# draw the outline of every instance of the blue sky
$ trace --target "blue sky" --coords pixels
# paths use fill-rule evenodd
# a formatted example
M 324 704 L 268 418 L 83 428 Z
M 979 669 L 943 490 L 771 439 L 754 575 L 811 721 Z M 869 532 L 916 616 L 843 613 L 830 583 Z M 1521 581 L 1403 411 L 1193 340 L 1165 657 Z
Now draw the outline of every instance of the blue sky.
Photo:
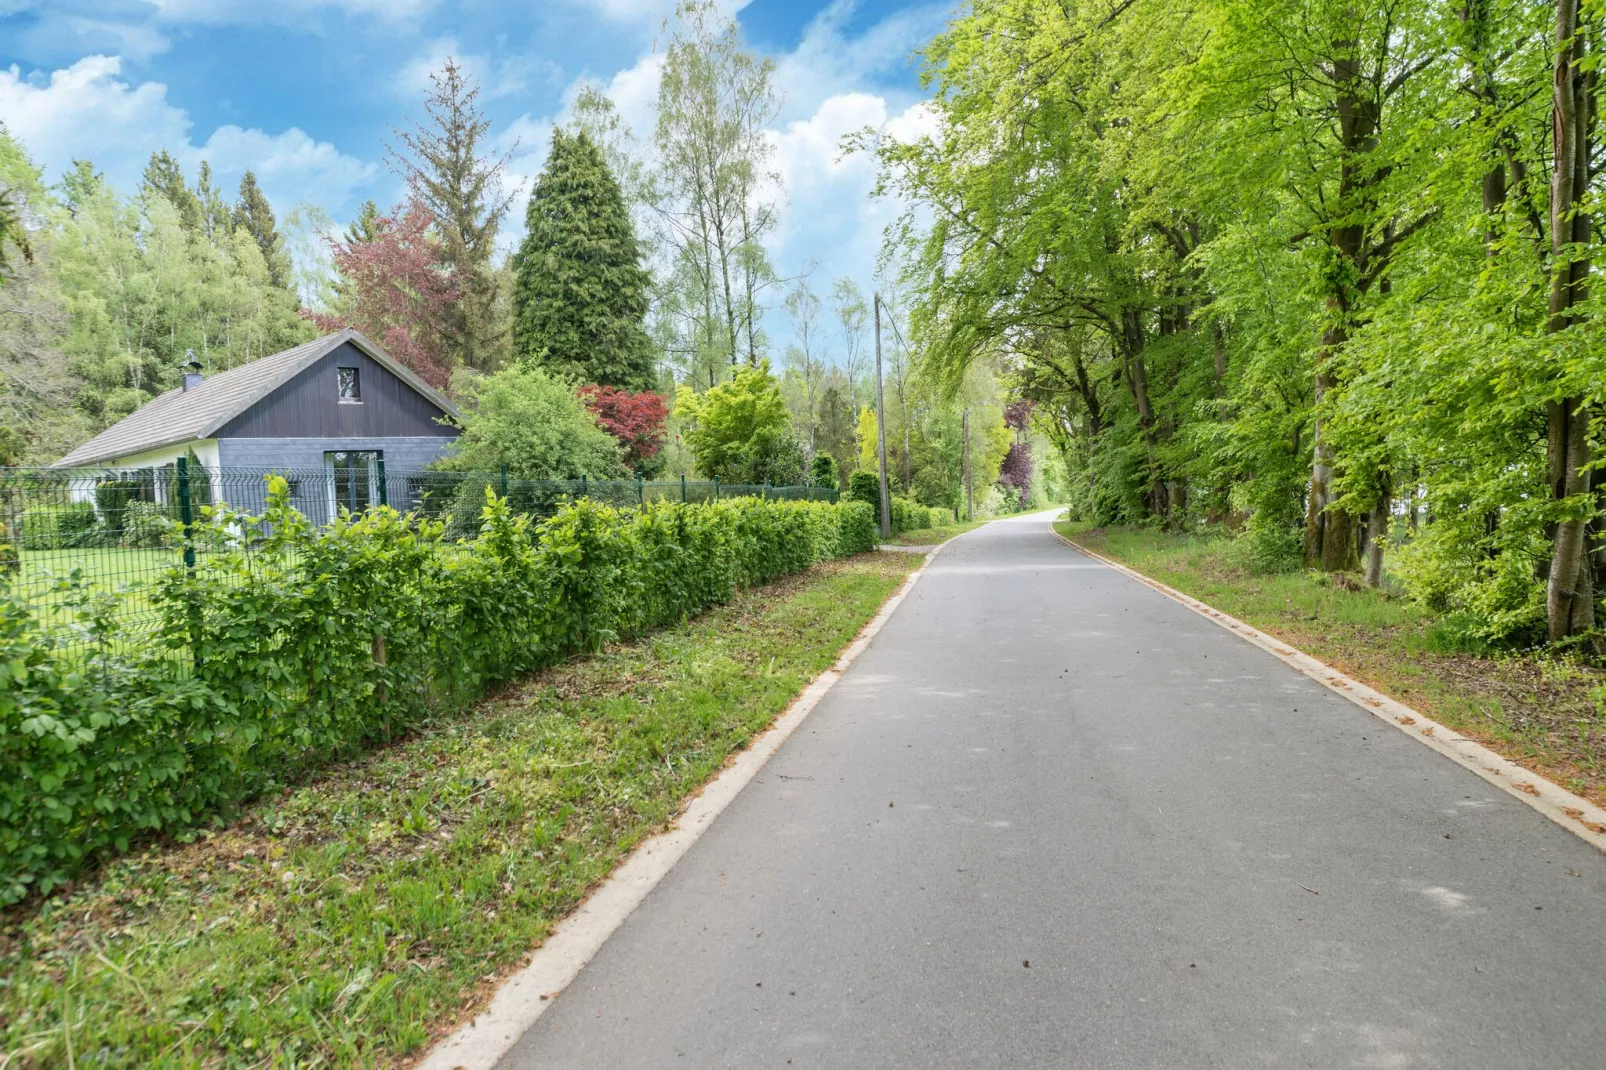
M 540 168 L 549 131 L 579 79 L 594 79 L 610 89 L 627 118 L 646 131 L 656 85 L 655 46 L 674 0 L 542 0 L 521 4 L 483 0 L 0 0 L 0 117 L 54 179 L 73 157 L 89 158 L 122 189 L 131 190 L 151 151 L 165 147 L 179 156 L 191 174 L 204 157 L 227 190 L 251 167 L 281 212 L 300 199 L 316 203 L 343 222 L 363 199 L 392 202 L 400 187 L 384 167 L 384 144 L 406 115 L 419 113 L 428 70 L 451 53 L 479 77 L 500 145 L 518 140 L 509 180 L 526 184 Z M 836 146 L 843 133 L 868 125 L 907 135 L 922 128 L 923 117 L 911 51 L 941 29 L 954 0 L 751 0 L 738 15 L 751 44 L 776 56 L 784 107 L 774 127 L 776 162 L 788 185 L 787 206 L 771 248 L 779 269 L 789 275 L 815 260 L 820 281 L 848 273 L 868 287 L 882 227 L 897 207 L 867 199 L 873 176 L 869 160 L 841 158 Z

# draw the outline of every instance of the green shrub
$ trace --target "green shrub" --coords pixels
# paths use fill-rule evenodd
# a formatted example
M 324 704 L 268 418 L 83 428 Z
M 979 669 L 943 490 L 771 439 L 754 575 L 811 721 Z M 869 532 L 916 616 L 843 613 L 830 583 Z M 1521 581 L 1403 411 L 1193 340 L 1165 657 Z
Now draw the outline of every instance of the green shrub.
M 99 482 L 95 489 L 96 507 L 105 526 L 114 539 L 122 534 L 129 504 L 140 499 L 144 484 L 134 479 L 107 479 Z
M 204 552 L 196 569 L 170 568 L 151 596 L 162 623 L 154 644 L 116 631 L 115 600 L 67 581 L 72 624 L 45 626 L 20 598 L 0 589 L 0 812 L 0 905 L 49 891 L 98 858 L 155 834 L 179 834 L 227 816 L 245 800 L 333 759 L 471 701 L 495 682 L 686 617 L 725 600 L 739 587 L 764 583 L 825 560 L 875 548 L 875 517 L 869 505 L 736 498 L 701 504 L 659 501 L 623 511 L 586 499 L 565 503 L 545 521 L 514 513 L 507 500 L 483 488 L 478 530 L 462 542 L 449 537 L 444 522 L 378 507 L 318 529 L 292 507 L 288 484 L 275 477 L 261 518 L 209 507 L 196 531 Z
M 879 511 L 879 478 L 877 474 L 862 469 L 852 473 L 849 482 L 848 499 L 864 502 Z
M 23 512 L 20 527 L 20 545 L 23 550 L 47 550 L 79 548 L 94 544 L 97 521 L 95 509 L 89 502 L 76 502 L 66 506 L 33 506 Z
M 837 465 L 835 459 L 828 452 L 818 451 L 811 462 L 810 473 L 811 486 L 836 490 L 839 486 L 839 481 Z
M 178 525 L 169 514 L 169 509 L 155 502 L 133 501 L 128 504 L 124 517 L 123 545 L 138 548 L 162 548 L 174 546 L 178 541 L 179 532 Z

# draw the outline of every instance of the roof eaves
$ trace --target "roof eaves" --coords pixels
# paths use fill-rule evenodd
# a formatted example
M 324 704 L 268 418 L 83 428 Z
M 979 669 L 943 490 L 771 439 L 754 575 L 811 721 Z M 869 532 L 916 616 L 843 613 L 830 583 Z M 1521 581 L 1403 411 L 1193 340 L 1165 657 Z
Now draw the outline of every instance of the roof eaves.
M 154 451 L 179 444 L 183 442 L 201 440 L 211 436 L 203 434 L 193 435 L 181 434 L 176 436 L 140 445 L 133 449 L 122 449 L 100 450 L 92 454 L 74 459 L 74 454 L 92 444 L 93 440 L 84 444 L 49 466 L 51 468 L 108 467 L 107 463 L 121 457 Z

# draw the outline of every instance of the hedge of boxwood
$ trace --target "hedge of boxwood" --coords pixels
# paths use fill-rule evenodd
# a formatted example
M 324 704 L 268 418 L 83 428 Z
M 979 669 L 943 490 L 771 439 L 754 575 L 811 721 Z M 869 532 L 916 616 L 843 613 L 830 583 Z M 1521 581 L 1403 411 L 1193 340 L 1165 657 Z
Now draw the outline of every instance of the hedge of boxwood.
M 96 858 L 157 833 L 180 833 L 229 816 L 239 804 L 291 776 L 475 699 L 489 684 L 698 613 L 738 590 L 876 545 L 875 517 L 866 505 L 731 499 L 701 504 L 658 502 L 623 511 L 580 499 L 535 525 L 489 491 L 478 536 L 449 540 L 443 523 L 378 508 L 319 529 L 291 509 L 284 481 L 274 479 L 266 512 L 257 518 L 211 509 L 199 536 L 211 541 L 194 572 L 174 567 L 151 595 L 163 622 L 156 641 L 123 638 L 86 592 L 74 631 L 42 623 L 20 599 L 0 590 L 0 904 L 13 903 L 70 879 Z M 100 640 L 98 654 L 84 655 L 84 629 Z

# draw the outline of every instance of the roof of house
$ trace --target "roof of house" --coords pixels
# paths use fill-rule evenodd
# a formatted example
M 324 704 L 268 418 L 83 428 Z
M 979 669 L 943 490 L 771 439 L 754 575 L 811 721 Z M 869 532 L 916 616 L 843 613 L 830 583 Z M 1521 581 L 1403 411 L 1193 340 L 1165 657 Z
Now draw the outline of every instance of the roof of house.
M 85 466 L 186 441 L 208 438 L 287 381 L 348 341 L 452 417 L 461 418 L 461 413 L 448 400 L 355 329 L 348 329 L 262 358 L 206 378 L 186 391 L 178 387 L 157 397 L 58 460 L 51 467 Z

